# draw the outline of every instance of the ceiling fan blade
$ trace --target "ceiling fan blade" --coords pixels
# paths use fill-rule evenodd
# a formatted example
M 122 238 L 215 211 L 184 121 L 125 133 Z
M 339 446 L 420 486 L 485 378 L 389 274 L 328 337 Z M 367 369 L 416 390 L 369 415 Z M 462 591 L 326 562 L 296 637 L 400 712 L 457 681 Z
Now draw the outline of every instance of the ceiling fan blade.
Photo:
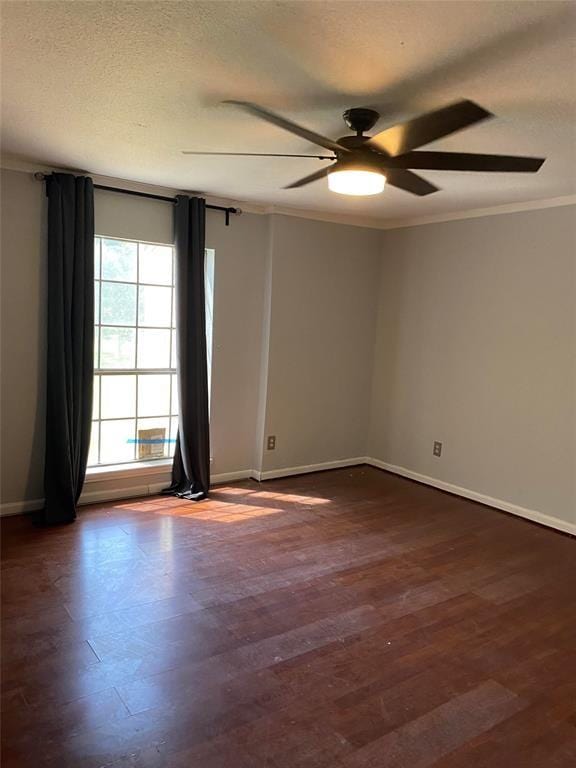
M 298 188 L 306 185 L 323 178 L 328 176 L 330 170 L 334 168 L 336 164 L 326 167 L 314 173 L 300 179 L 283 188 L 288 189 Z
M 388 184 L 418 196 L 425 196 L 433 193 L 439 191 L 438 187 L 408 170 L 397 168 L 387 168 L 383 169 Z
M 287 157 L 306 158 L 328 160 L 332 160 L 337 159 L 332 155 L 328 156 L 324 156 L 297 154 L 271 153 L 260 153 L 238 152 L 211 152 L 189 151 L 184 150 L 181 154 L 188 155 L 223 156 L 234 156 L 257 157 Z
M 295 123 L 252 103 L 231 100 L 227 100 L 222 103 L 238 106 L 250 113 L 313 143 L 333 151 L 342 152 L 350 151 L 336 142 L 328 138 L 307 129 Z
M 365 146 L 376 149 L 394 157 L 400 155 L 460 130 L 483 120 L 493 117 L 491 113 L 473 102 L 466 100 L 462 100 L 446 107 L 420 116 L 412 120 L 391 127 L 371 137 Z
M 521 172 L 532 173 L 537 172 L 545 161 L 541 158 L 484 154 L 416 151 L 418 152 L 409 152 L 395 158 L 390 158 L 390 166 L 396 168 L 459 171 L 497 172 Z

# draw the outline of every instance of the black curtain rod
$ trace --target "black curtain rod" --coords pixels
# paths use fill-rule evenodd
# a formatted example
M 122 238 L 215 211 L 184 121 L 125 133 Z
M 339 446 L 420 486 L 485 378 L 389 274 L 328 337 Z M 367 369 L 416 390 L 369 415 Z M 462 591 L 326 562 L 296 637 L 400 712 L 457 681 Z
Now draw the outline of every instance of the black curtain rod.
M 144 192 L 126 189 L 103 185 L 94 184 L 94 189 L 118 193 L 166 202 L 173 203 L 177 202 L 175 197 L 165 196 Z M 243 212 L 238 208 L 206 204 L 206 208 L 208 209 L 221 211 L 225 213 L 225 224 L 229 227 L 230 219 L 230 215 L 239 215 Z M 37 180 L 46 180 L 50 176 L 40 172 L 33 174 Z

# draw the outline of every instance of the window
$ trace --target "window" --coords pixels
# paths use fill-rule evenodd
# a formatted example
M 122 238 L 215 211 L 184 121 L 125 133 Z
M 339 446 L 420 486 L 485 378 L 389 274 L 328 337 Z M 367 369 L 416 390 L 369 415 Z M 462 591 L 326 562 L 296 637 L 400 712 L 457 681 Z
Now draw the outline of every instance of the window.
M 165 459 L 173 455 L 178 423 L 178 405 L 176 381 L 174 282 L 174 249 L 172 245 L 155 244 L 101 237 L 95 237 L 95 362 L 93 419 L 88 466 L 112 465 Z M 206 288 L 208 356 L 210 371 L 213 280 L 213 251 L 207 251 Z

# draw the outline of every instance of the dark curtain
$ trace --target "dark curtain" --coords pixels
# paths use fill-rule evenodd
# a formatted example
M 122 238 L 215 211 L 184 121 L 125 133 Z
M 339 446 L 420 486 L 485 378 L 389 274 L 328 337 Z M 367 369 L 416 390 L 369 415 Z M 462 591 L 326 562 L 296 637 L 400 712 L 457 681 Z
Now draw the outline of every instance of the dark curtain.
M 47 322 L 47 389 L 45 487 L 45 506 L 35 522 L 48 525 L 72 522 L 76 516 L 76 505 L 84 483 L 90 438 L 93 385 L 94 327 L 94 213 L 93 184 L 90 178 L 57 173 L 47 178 L 48 212 L 48 291 Z
M 209 491 L 210 467 L 208 389 L 205 304 L 205 199 L 178 195 L 175 210 L 177 378 L 180 410 L 179 425 L 172 471 L 172 484 L 165 492 L 192 500 L 199 500 L 206 497 Z

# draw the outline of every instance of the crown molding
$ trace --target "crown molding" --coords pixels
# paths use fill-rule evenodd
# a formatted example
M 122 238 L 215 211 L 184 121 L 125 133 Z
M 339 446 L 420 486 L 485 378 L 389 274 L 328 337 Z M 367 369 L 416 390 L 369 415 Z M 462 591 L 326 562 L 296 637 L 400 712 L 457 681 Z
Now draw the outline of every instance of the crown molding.
M 285 206 L 270 205 L 267 209 L 266 213 L 288 216 L 329 223 L 362 227 L 364 228 L 381 229 L 385 228 L 385 221 L 371 217 L 365 217 L 343 213 L 308 209 L 301 209 Z
M 404 228 L 417 226 L 498 215 L 510 214 L 519 212 L 565 206 L 576 205 L 576 194 L 557 197 L 506 204 L 485 208 L 471 209 L 450 213 L 445 213 L 424 217 L 390 220 L 382 222 L 380 228 L 384 230 Z
M 407 228 L 417 226 L 535 210 L 564 206 L 576 205 L 576 194 L 550 198 L 506 204 L 483 208 L 470 209 L 454 212 L 441 213 L 424 217 L 409 217 L 398 219 L 384 219 L 334 212 L 244 201 L 233 198 L 215 196 L 199 191 L 186 191 L 164 186 L 91 173 L 82 169 L 65 168 L 11 156 L 1 156 L 0 167 L 4 169 L 30 173 L 39 172 L 49 173 L 54 171 L 82 173 L 89 174 L 97 184 L 121 187 L 132 190 L 170 196 L 178 194 L 203 194 L 208 202 L 212 204 L 240 208 L 242 212 L 263 215 L 276 214 L 330 223 L 341 224 L 384 230 Z

